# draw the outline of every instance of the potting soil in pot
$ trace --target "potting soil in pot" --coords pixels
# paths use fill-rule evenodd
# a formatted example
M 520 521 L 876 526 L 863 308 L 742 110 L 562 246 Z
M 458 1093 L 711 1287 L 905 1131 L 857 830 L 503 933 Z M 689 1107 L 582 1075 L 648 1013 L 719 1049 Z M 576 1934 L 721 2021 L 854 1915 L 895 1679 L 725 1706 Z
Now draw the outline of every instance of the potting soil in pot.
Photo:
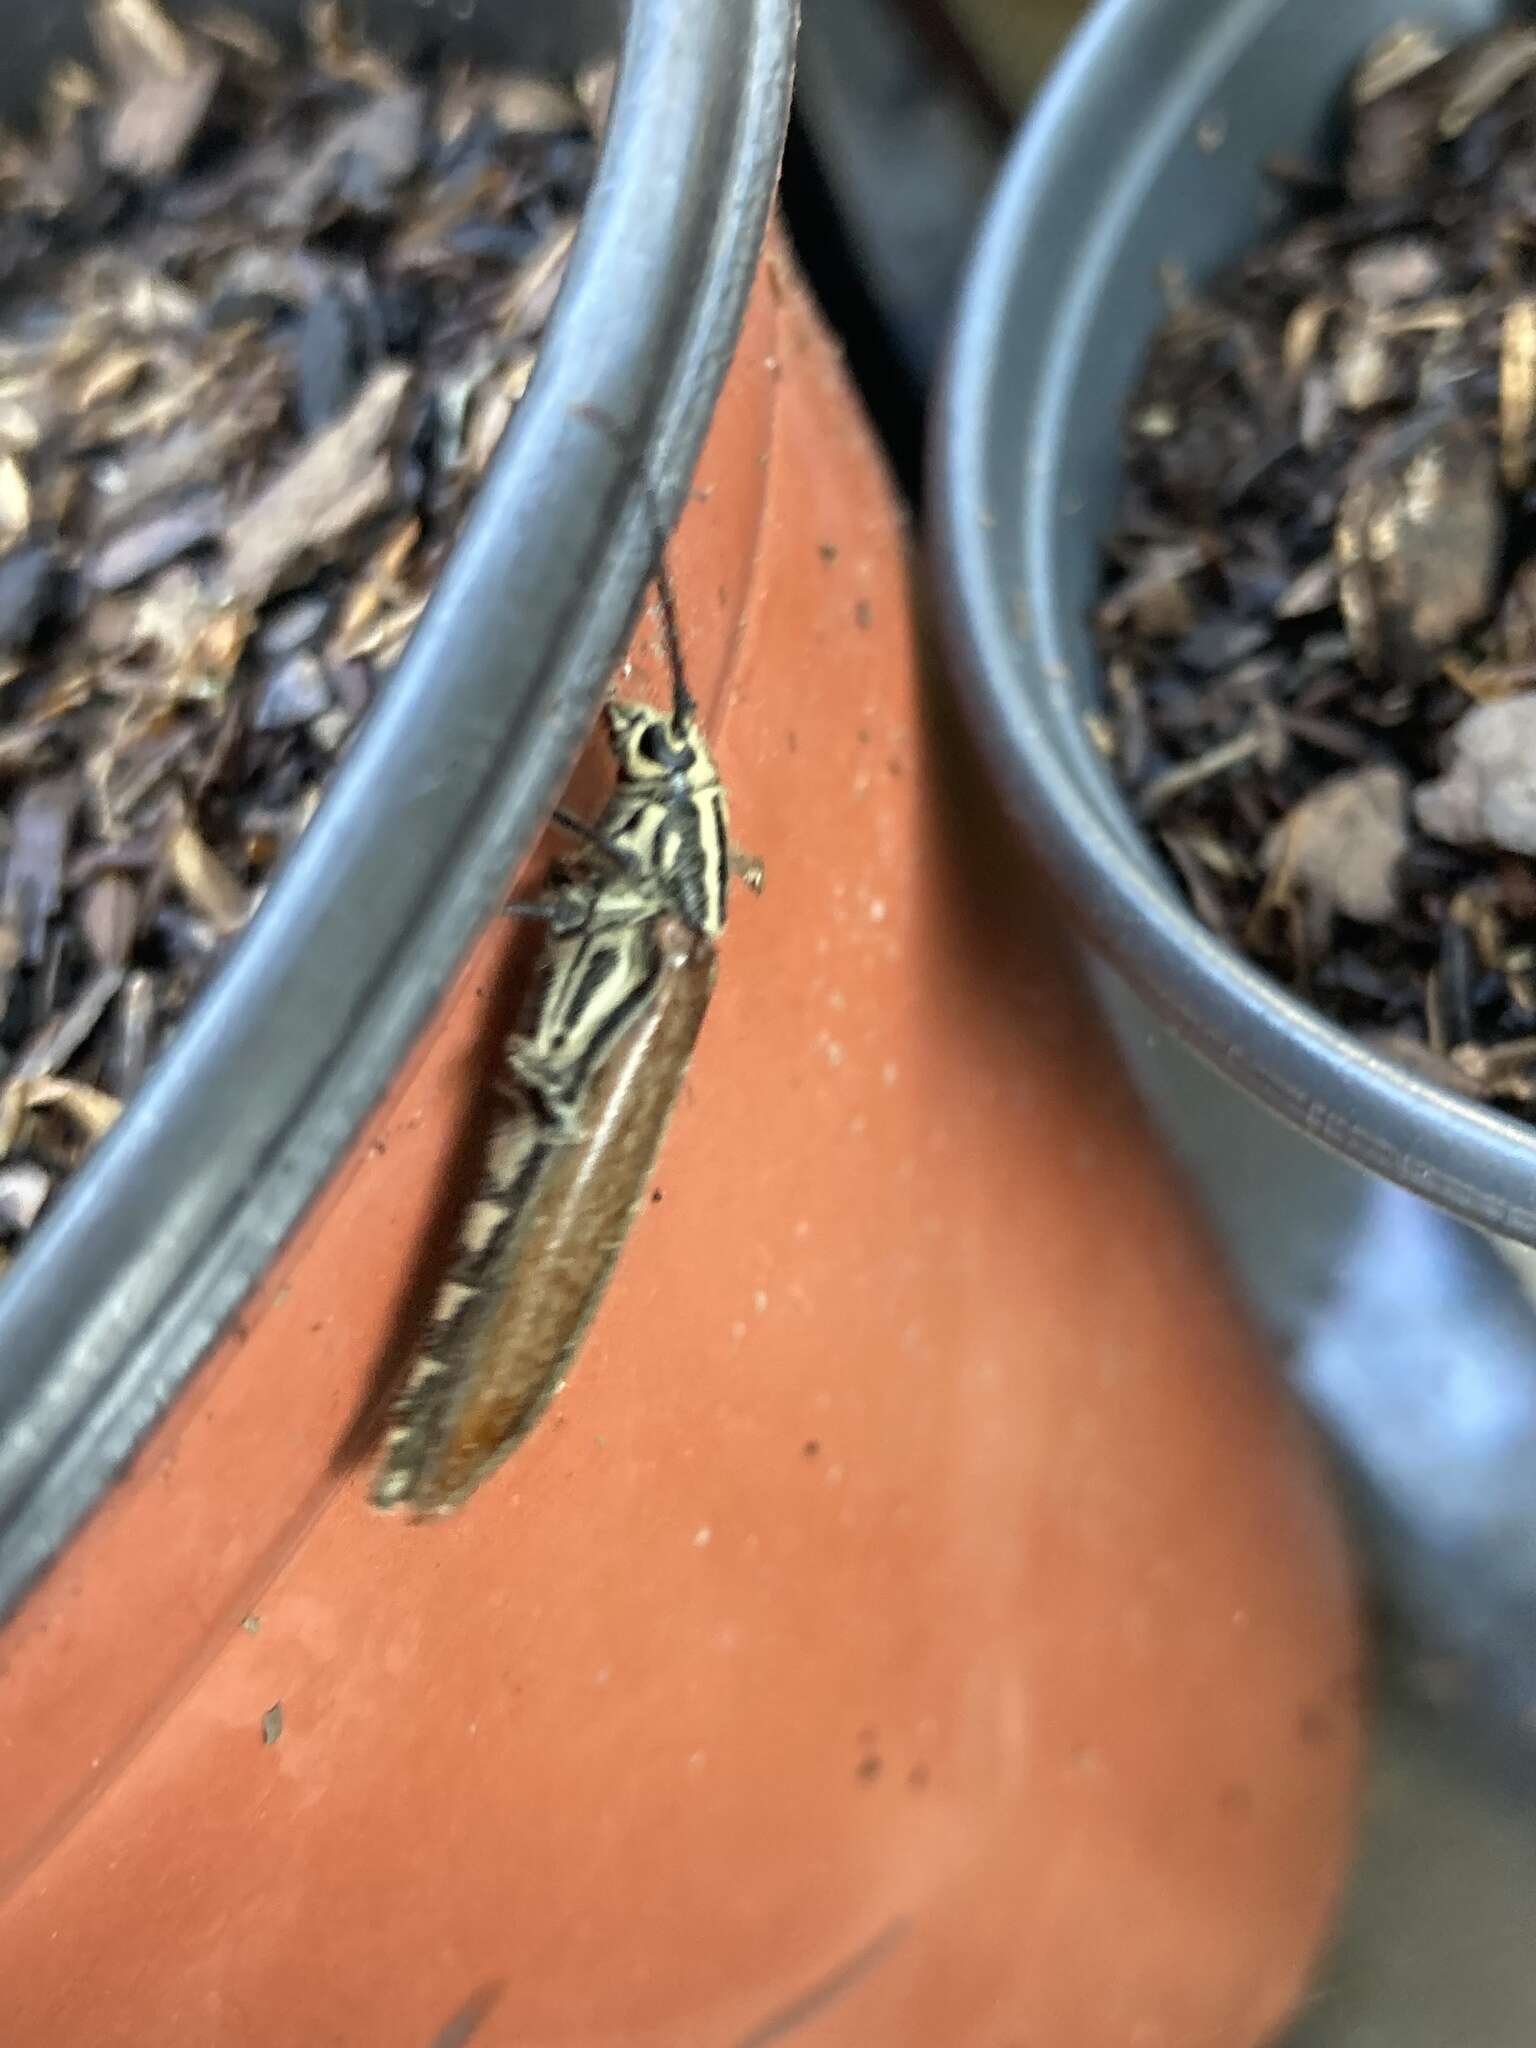
M 219 6 L 175 25 L 148 0 L 107 0 L 90 18 L 98 61 L 58 65 L 28 123 L 0 141 L 0 1266 L 117 1113 L 253 911 L 276 865 L 299 836 L 408 638 L 532 368 L 591 174 L 612 68 L 569 80 L 470 70 L 437 57 L 406 64 L 358 40 L 330 5 L 311 13 L 304 52 L 283 51 L 257 24 Z
M 1347 136 L 1337 163 L 1274 166 L 1294 202 L 1293 222 L 1197 297 L 1171 279 L 1174 302 L 1126 415 L 1126 489 L 1096 624 L 1108 694 L 1094 731 L 1200 918 L 1338 1021 L 1458 1090 L 1536 1120 L 1536 27 L 1510 27 L 1449 49 L 1430 29 L 1404 26 L 1374 45 L 1349 83 Z

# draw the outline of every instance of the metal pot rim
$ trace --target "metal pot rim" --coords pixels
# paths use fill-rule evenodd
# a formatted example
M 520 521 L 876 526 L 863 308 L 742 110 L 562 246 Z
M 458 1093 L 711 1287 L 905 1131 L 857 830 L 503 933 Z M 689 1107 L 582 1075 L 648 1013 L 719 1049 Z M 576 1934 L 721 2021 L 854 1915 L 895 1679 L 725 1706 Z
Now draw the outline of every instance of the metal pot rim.
M 595 405 L 623 426 L 670 521 L 681 507 L 735 346 L 771 205 L 788 110 L 796 0 L 630 0 L 614 100 L 595 183 L 532 382 L 407 653 L 321 810 L 233 953 L 126 1114 L 17 1258 L 0 1297 L 0 1616 L 11 1609 L 129 1462 L 319 1191 L 387 1087 L 542 824 L 591 726 L 604 685 L 634 625 L 650 567 L 652 519 L 635 465 L 577 413 Z

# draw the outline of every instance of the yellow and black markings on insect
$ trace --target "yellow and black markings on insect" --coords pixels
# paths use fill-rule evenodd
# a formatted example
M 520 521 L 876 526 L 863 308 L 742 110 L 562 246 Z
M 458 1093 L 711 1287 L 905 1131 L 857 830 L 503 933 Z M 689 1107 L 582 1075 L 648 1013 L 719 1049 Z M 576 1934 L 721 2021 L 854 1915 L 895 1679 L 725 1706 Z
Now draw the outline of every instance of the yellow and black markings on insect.
M 526 1433 L 560 1385 L 599 1300 L 644 1190 L 710 999 L 732 872 L 759 888 L 761 869 L 729 847 L 727 796 L 682 673 L 674 607 L 664 565 L 658 573 L 660 609 L 674 681 L 670 712 L 615 697 L 604 708 L 616 770 L 615 790 L 594 826 L 556 814 L 582 843 L 530 910 L 547 928 L 530 1014 L 506 1047 L 510 1102 L 494 1128 L 477 1193 L 462 1218 L 454 1259 L 433 1305 L 425 1339 L 398 1401 L 373 1495 L 375 1506 L 435 1514 L 459 1506 Z

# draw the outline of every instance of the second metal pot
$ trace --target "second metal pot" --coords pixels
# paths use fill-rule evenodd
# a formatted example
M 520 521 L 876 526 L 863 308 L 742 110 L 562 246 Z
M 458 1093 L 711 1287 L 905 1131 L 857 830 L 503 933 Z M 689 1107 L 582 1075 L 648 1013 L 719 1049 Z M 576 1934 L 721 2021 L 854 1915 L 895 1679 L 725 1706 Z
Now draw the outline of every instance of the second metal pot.
M 1015 146 L 982 229 L 961 302 L 936 427 L 933 496 L 937 563 L 957 672 L 986 751 L 1014 815 L 1043 851 L 1106 955 L 1182 1040 L 1307 1135 L 1467 1219 L 1525 1244 L 1536 1244 L 1536 1131 L 1421 1080 L 1365 1048 L 1210 935 L 1174 892 L 1090 740 L 1082 716 L 1099 694 L 1087 619 L 1117 479 L 1119 412 L 1149 334 L 1163 315 L 1162 267 L 1204 277 L 1255 239 L 1265 225 L 1265 161 L 1320 146 L 1339 86 L 1367 44 L 1399 16 L 1398 0 L 1106 0 L 1072 45 Z M 1506 11 L 1493 0 L 1442 0 L 1419 11 L 1451 36 L 1487 27 Z

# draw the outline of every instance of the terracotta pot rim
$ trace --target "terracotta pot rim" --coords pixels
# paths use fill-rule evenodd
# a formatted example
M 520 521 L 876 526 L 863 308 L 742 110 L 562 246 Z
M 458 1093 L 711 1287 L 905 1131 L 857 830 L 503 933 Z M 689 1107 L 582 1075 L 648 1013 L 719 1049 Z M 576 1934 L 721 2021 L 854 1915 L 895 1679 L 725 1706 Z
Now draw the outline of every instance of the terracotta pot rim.
M 0 1298 L 0 1616 L 7 1614 L 124 1467 L 330 1174 L 393 1076 L 541 825 L 581 745 L 640 605 L 652 555 L 652 516 L 636 466 L 576 411 L 594 405 L 621 424 L 670 522 L 682 504 L 738 334 L 772 198 L 788 107 L 796 0 L 630 0 L 610 126 L 564 288 L 529 390 L 391 688 L 254 923 L 112 1135 L 18 1258 Z

